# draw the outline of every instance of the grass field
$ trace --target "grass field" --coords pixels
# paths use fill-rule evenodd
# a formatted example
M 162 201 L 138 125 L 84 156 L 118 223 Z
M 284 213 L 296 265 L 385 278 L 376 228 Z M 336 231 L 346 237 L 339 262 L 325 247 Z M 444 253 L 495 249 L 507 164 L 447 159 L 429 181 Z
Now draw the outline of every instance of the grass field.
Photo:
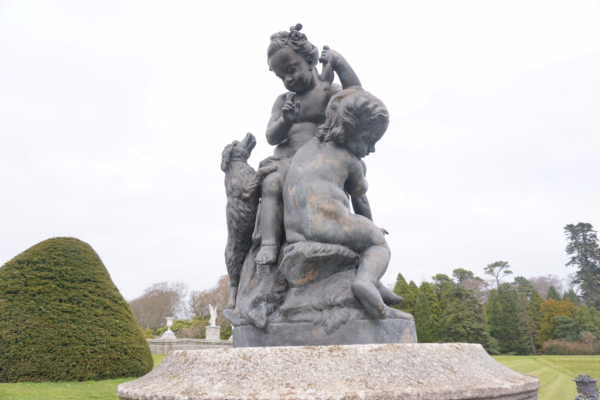
M 572 380 L 579 374 L 588 374 L 593 377 L 600 378 L 600 356 L 494 356 L 495 359 L 502 364 L 516 371 L 535 376 L 539 378 L 541 386 L 538 397 L 541 400 L 545 400 L 574 399 L 577 394 L 575 389 L 576 385 Z
M 31 383 L 0 383 L 0 400 L 10 399 L 15 400 L 44 400 L 48 399 L 67 400 L 93 399 L 112 400 L 118 399 L 116 392 L 116 387 L 120 384 L 132 380 L 132 378 L 122 378 L 122 379 L 80 382 Z M 165 355 L 153 355 L 155 367 L 164 359 Z
M 555 400 L 574 399 L 576 395 L 575 383 L 571 380 L 580 373 L 588 373 L 593 377 L 600 378 L 600 356 L 494 356 L 496 360 L 511 369 L 538 377 L 541 383 L 541 387 L 538 399 L 543 400 Z M 82 382 L 30 383 L 6 383 L 0 384 L 0 399 L 27 400 L 55 399 L 60 400 L 101 399 L 117 400 L 116 387 L 121 383 L 132 380 L 132 377 L 113 380 Z M 155 368 L 164 359 L 165 355 L 153 355 Z

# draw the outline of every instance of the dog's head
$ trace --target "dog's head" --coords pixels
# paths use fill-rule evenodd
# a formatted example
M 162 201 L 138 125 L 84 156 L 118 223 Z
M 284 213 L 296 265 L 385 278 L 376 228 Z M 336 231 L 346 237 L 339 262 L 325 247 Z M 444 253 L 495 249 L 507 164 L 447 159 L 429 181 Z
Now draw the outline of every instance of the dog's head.
M 246 162 L 250 156 L 252 151 L 256 144 L 256 139 L 252 133 L 248 133 L 245 137 L 241 142 L 237 141 L 234 141 L 230 144 L 226 146 L 222 153 L 222 158 L 221 169 L 225 172 L 228 168 L 231 161 L 237 161 Z

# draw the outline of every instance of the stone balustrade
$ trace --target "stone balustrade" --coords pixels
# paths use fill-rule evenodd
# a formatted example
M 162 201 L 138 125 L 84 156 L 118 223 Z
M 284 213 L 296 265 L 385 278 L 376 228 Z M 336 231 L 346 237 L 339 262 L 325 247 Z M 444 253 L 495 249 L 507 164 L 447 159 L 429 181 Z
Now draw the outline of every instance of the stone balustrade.
M 166 354 L 172 350 L 196 350 L 220 348 L 229 348 L 233 346 L 233 342 L 229 340 L 211 339 L 178 339 L 174 340 L 154 339 L 147 339 L 147 341 L 153 354 Z

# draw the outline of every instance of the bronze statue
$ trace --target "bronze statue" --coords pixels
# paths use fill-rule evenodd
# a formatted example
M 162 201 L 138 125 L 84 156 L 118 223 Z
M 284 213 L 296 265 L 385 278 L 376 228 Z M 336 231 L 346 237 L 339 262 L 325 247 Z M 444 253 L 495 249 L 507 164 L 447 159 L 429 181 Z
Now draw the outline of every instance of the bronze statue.
M 417 342 L 412 315 L 385 306 L 399 303 L 403 299 L 379 282 L 389 263 L 390 251 L 384 236 L 387 232 L 374 224 L 367 196 L 366 165 L 362 159 L 375 151 L 375 146 L 388 128 L 389 114 L 383 102 L 360 87 L 360 81 L 346 60 L 337 52 L 325 46 L 318 60 L 323 64 L 322 74 L 317 73 L 316 65 L 319 52 L 300 31 L 302 26 L 298 23 L 287 32 L 279 32 L 271 36 L 268 52 L 268 65 L 289 91 L 276 98 L 266 132 L 267 142 L 275 147 L 274 155 L 262 161 L 258 171 L 249 170 L 246 161 L 254 145 L 249 137 L 236 146 L 247 150 L 239 161 L 245 172 L 244 178 L 228 171 L 228 243 L 226 253 L 228 271 L 232 280 L 229 304 L 223 314 L 236 326 L 234 347 L 259 346 L 383 343 Z M 231 196 L 229 187 L 237 178 L 241 181 L 236 193 L 246 193 Z M 335 73 L 343 85 L 332 84 Z M 256 214 L 256 225 L 252 219 Z
M 325 110 L 329 101 L 334 94 L 349 86 L 360 86 L 360 81 L 346 60 L 337 52 L 327 47 L 323 50 L 320 60 L 318 49 L 308 41 L 307 36 L 300 32 L 302 25 L 298 24 L 290 28 L 290 32 L 279 32 L 271 36 L 271 42 L 268 48 L 268 66 L 283 83 L 288 92 L 278 96 L 273 106 L 266 133 L 268 143 L 275 146 L 273 160 L 279 169 L 264 180 L 262 191 L 262 210 L 260 222 L 262 233 L 262 246 L 255 260 L 259 264 L 274 264 L 279 253 L 283 224 L 283 208 L 282 193 L 285 177 L 293 156 L 306 142 L 315 136 L 317 129 L 325 120 Z M 333 76 L 330 72 L 325 79 L 317 74 L 316 68 L 317 60 L 336 72 L 343 86 L 331 83 Z

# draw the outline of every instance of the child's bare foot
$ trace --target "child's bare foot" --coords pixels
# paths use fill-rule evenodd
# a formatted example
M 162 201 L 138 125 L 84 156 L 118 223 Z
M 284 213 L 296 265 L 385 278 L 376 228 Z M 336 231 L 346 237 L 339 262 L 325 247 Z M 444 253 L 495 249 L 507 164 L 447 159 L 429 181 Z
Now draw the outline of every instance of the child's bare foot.
M 392 291 L 380 282 L 379 282 L 377 286 L 377 288 L 382 298 L 382 299 L 386 305 L 394 305 L 400 303 L 403 299 L 402 297 L 397 295 Z
M 385 305 L 379 292 L 375 286 L 370 282 L 359 279 L 355 279 L 351 286 L 353 293 L 365 310 L 367 314 L 376 319 L 386 319 L 385 309 Z
M 268 245 L 261 245 L 261 248 L 256 257 L 255 262 L 260 265 L 271 264 L 276 263 L 278 250 L 276 246 Z
M 230 287 L 229 297 L 229 301 L 225 308 L 226 309 L 231 309 L 235 308 L 236 303 L 237 291 L 238 290 L 237 286 L 234 286 Z

